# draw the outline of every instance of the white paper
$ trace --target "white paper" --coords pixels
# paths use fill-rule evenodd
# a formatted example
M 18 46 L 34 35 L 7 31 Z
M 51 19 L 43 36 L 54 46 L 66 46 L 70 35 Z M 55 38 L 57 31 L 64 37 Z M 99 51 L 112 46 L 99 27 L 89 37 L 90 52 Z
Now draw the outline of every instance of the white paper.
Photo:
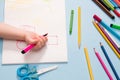
M 39 34 L 43 34 L 48 33 L 48 41 L 45 47 L 44 47 L 38 51 L 31 51 L 26 54 L 21 54 L 21 50 L 27 46 L 24 42 L 18 41 L 3 40 L 3 49 L 2 60 L 2 64 L 16 64 L 35 63 L 44 63 L 63 62 L 67 62 L 67 52 L 66 33 L 66 29 L 65 10 L 65 0 L 5 0 L 5 23 L 7 23 L 14 26 L 28 30 L 33 31 Z

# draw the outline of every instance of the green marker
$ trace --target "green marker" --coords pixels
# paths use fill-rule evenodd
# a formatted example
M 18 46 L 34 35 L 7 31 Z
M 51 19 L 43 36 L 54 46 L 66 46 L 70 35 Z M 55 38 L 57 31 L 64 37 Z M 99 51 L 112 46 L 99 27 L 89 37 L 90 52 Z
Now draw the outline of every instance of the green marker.
M 107 0 L 103 0 L 103 1 L 106 5 L 107 6 L 113 11 L 114 9 L 113 5 Z
M 112 24 L 110 24 L 110 28 L 111 26 L 112 28 L 120 30 L 120 25 Z
M 70 25 L 69 32 L 70 36 L 72 33 L 73 22 L 74 14 L 74 10 L 71 10 L 70 21 Z

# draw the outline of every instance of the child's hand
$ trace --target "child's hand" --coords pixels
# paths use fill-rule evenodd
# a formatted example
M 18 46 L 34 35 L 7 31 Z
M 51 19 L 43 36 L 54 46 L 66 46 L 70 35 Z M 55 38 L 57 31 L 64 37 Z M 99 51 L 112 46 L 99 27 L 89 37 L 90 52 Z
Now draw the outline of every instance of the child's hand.
M 36 50 L 39 49 L 43 47 L 47 41 L 47 37 L 38 35 L 38 34 L 31 32 L 28 31 L 25 35 L 25 39 L 26 43 L 31 44 L 36 44 L 34 48 L 32 49 Z

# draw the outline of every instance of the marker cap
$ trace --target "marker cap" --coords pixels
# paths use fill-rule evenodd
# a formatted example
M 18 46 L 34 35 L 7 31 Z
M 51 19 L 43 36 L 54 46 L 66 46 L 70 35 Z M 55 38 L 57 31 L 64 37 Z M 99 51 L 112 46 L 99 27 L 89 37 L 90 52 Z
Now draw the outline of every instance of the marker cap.
M 101 19 L 96 15 L 94 15 L 93 18 L 99 22 L 101 22 Z
M 119 17 L 120 17 L 120 13 L 116 10 L 112 11 Z

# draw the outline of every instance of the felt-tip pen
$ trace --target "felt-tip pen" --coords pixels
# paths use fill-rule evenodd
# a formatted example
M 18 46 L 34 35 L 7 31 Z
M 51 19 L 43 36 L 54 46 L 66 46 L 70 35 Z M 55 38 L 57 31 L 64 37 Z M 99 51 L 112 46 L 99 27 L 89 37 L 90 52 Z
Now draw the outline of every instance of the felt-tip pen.
M 28 52 L 30 50 L 35 46 L 35 44 L 31 44 L 29 45 L 20 52 L 23 54 L 24 54 Z M 47 36 L 49 34 L 47 33 L 42 36 Z

